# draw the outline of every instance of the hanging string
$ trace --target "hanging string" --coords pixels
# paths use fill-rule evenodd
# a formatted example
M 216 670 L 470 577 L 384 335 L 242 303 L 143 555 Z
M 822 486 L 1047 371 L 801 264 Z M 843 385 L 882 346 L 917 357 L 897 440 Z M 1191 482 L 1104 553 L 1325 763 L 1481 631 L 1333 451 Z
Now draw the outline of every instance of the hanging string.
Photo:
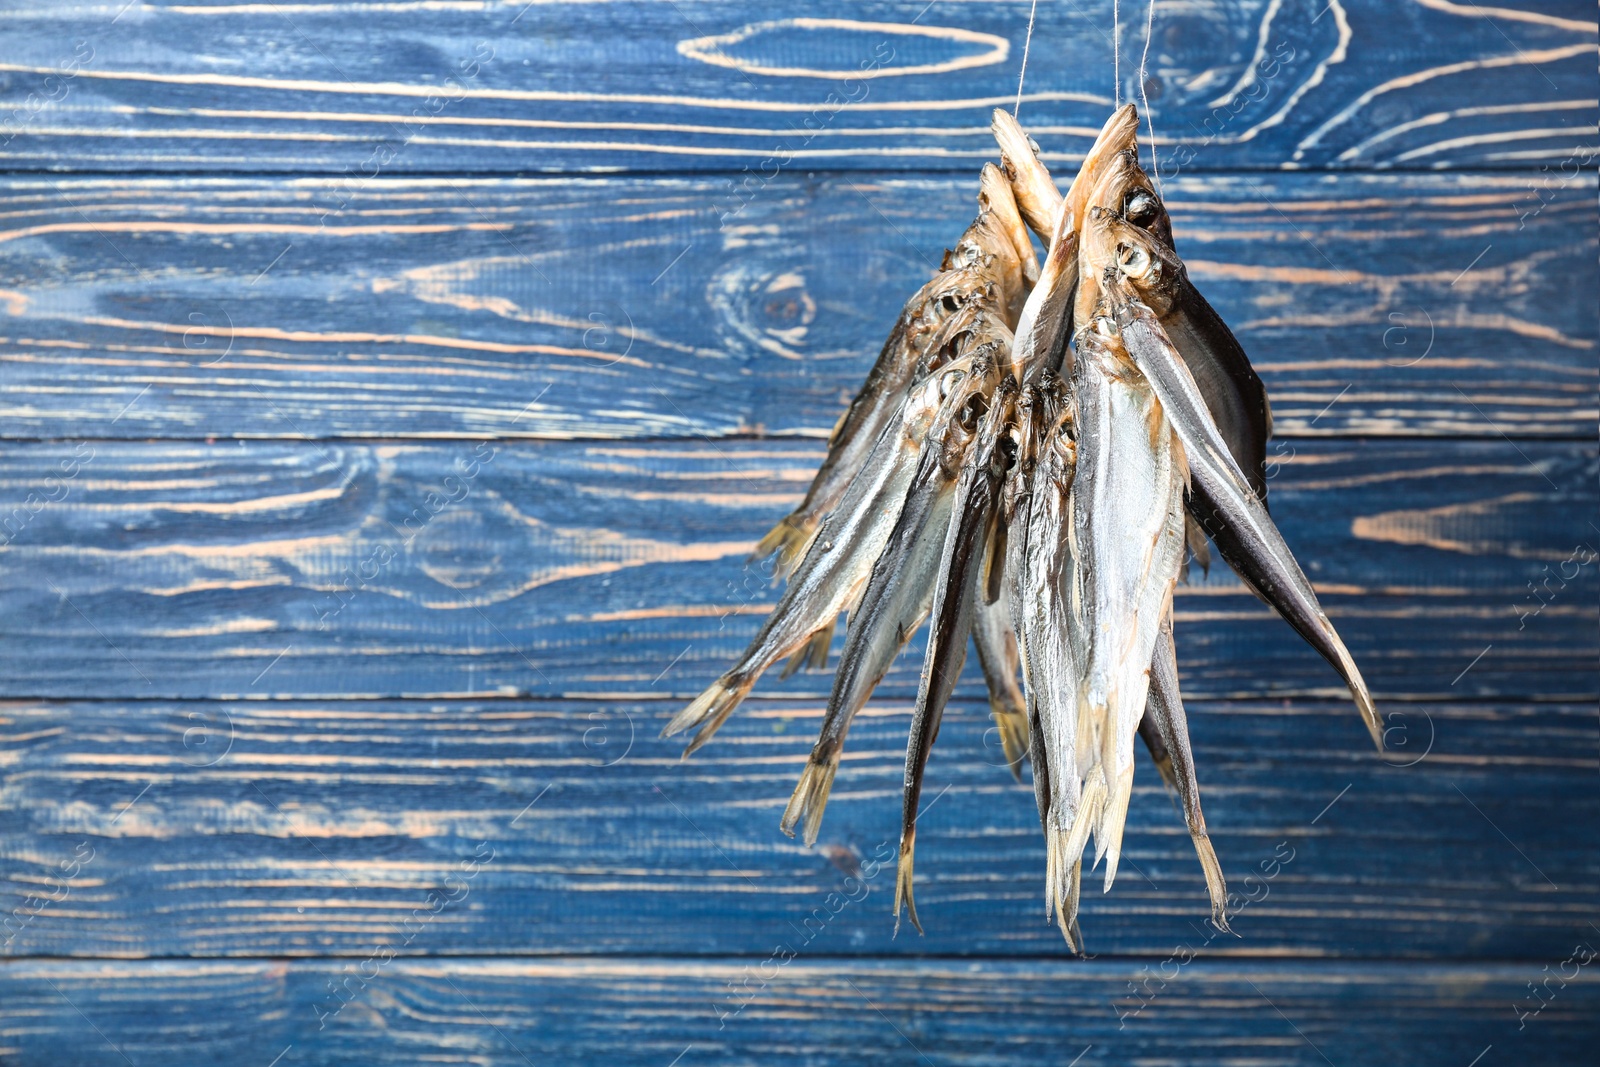
M 1113 0 L 1114 31 L 1113 44 L 1114 84 L 1114 108 L 1120 107 L 1120 13 L 1119 0 Z
M 1031 5 L 1025 40 L 1017 93 L 1013 111 L 1014 119 L 1020 110 L 1024 82 L 1036 12 L 1037 0 L 1033 0 Z
M 1147 74 L 1147 63 L 1151 38 L 1153 34 L 1153 20 L 1155 0 L 1149 0 L 1147 12 L 1147 21 L 1146 34 L 1138 74 L 1140 95 L 1149 133 L 1151 172 L 1158 194 L 1162 193 L 1156 156 L 1155 137 L 1151 112 L 1146 88 Z

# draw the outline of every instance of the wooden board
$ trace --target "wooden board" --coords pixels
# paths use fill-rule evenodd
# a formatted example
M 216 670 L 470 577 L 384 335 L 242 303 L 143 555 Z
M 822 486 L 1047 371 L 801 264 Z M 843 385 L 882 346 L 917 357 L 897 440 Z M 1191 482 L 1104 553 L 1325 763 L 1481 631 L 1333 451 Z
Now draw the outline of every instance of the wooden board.
M 744 562 L 753 543 L 797 501 L 822 455 L 820 442 L 489 443 L 343 444 L 300 442 L 135 443 L 98 441 L 13 445 L 0 454 L 1 523 L 12 523 L 0 562 L 0 695 L 28 697 L 224 697 L 628 694 L 688 699 L 733 663 L 779 595 L 761 569 Z M 1596 690 L 1596 450 L 1592 442 L 1297 441 L 1272 471 L 1273 512 L 1380 700 L 1505 696 L 1584 700 Z M 1345 696 L 1335 674 L 1220 564 L 1176 598 L 1179 657 L 1192 696 Z M 885 695 L 914 695 L 920 658 L 902 655 L 883 685 Z M 828 675 L 764 680 L 761 692 L 825 695 Z
M 973 179 L 815 179 L 786 175 L 765 186 L 737 219 L 719 219 L 714 180 L 509 181 L 384 179 L 355 188 L 321 180 L 11 180 L 0 186 L 0 429 L 11 437 L 448 436 L 625 437 L 826 434 L 860 383 L 897 314 L 973 216 Z M 1473 175 L 1241 175 L 1175 179 L 1167 183 L 1181 249 L 1197 282 L 1237 331 L 1271 391 L 1278 435 L 1592 436 L 1596 417 L 1596 312 L 1586 294 L 1598 289 L 1594 175 L 1528 199 L 1524 177 Z
M 989 154 L 987 126 L 992 108 L 1014 104 L 1031 4 L 817 3 L 769 8 L 747 3 L 423 3 L 211 4 L 35 3 L 6 12 L 0 157 L 9 169 L 328 171 L 350 173 L 711 169 L 736 174 L 724 187 L 780 169 L 972 168 Z M 1021 113 L 1058 164 L 1074 162 L 1103 122 L 1115 97 L 1147 100 L 1168 168 L 1557 166 L 1568 159 L 1592 160 L 1596 144 L 1595 9 L 1575 0 L 1512 7 L 1434 2 L 1400 5 L 1373 0 L 1250 0 L 1161 6 L 1148 41 L 1143 7 L 1125 4 L 1117 33 L 1110 0 L 1038 5 Z M 1142 97 L 1139 61 L 1149 53 Z
M 671 705 L 573 702 L 25 703 L 0 707 L 5 783 L 0 829 L 0 905 L 8 956 L 359 956 L 381 945 L 402 956 L 612 954 L 762 956 L 783 941 L 810 955 L 1069 956 L 1041 908 L 1045 856 L 1031 790 L 1008 773 L 985 704 L 962 703 L 949 711 L 930 767 L 918 837 L 916 898 L 927 936 L 895 931 L 891 912 L 908 701 L 876 700 L 855 725 L 816 848 L 783 836 L 776 825 L 820 724 L 819 703 L 757 701 L 728 724 L 718 742 L 680 764 L 680 742 L 656 737 Z M 1600 887 L 1600 801 L 1592 706 L 1464 703 L 1388 706 L 1388 755 L 1375 754 L 1351 707 L 1325 702 L 1191 703 L 1189 708 L 1209 829 L 1235 898 L 1234 937 L 1213 930 L 1197 859 L 1182 821 L 1141 752 L 1121 872 L 1109 894 L 1089 875 L 1082 924 L 1090 951 L 1100 956 L 1165 958 L 1180 943 L 1198 957 L 1558 958 L 1587 928 Z M 423 931 L 398 931 L 398 920 L 437 890 L 451 898 Z
M 808 957 L 768 968 L 769 982 L 744 960 L 663 961 L 650 959 L 389 962 L 312 963 L 260 962 L 20 963 L 0 970 L 1 1053 L 18 1064 L 83 1065 L 149 1063 L 294 1065 L 389 1062 L 494 1065 L 569 1063 L 696 1067 L 705 1064 L 983 1064 L 998 1067 L 1069 1064 L 1251 1063 L 1270 1067 L 1374 1062 L 1502 1065 L 1586 1062 L 1600 1000 L 1593 967 L 1566 966 L 1572 977 L 1520 1030 L 1515 1008 L 1533 1004 L 1526 985 L 1546 980 L 1539 965 L 1325 965 L 1312 974 L 1292 963 L 1188 964 L 1131 1013 L 1147 980 L 1138 962 L 960 962 L 872 963 Z M 330 982 L 348 982 L 349 1003 L 332 1016 Z M 1571 945 L 1549 972 L 1573 958 Z
M 1587 1063 L 1600 1036 L 1600 754 L 1595 747 L 1600 527 L 1597 21 L 1592 4 L 1214 0 L 1170 5 L 1038 4 L 329 0 L 31 1 L 0 11 L 0 885 L 0 1064 L 809 1064 L 1421 1064 L 1451 1067 Z M 776 824 L 821 718 L 828 675 L 773 680 L 689 763 L 658 727 L 735 657 L 779 595 L 744 553 L 800 495 L 894 316 L 970 219 L 991 109 L 1014 102 L 1027 49 L 1020 116 L 1065 178 L 1116 100 L 1139 100 L 1190 273 L 1238 333 L 1273 395 L 1272 510 L 1377 693 L 1391 751 L 1377 754 L 1333 673 L 1220 565 L 1177 596 L 1178 645 L 1208 822 L 1234 896 L 1233 937 L 1213 932 L 1192 842 L 1142 754 L 1118 884 L 1084 899 L 1089 960 L 1073 959 L 1042 913 L 1043 850 L 1032 795 L 1005 770 L 975 668 L 961 681 L 928 772 L 915 870 L 926 936 L 894 931 L 890 907 L 904 745 L 920 657 L 903 655 L 853 729 L 817 848 L 783 837 Z

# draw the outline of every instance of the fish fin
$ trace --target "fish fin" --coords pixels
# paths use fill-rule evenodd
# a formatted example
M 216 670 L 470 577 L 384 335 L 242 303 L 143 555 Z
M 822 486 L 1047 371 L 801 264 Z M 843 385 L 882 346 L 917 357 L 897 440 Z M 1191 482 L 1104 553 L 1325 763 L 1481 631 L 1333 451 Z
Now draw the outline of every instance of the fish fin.
M 814 632 L 789 660 L 781 674 L 780 679 L 787 679 L 801 669 L 821 670 L 825 668 L 832 642 L 836 624 L 836 620 Z
M 1208 576 L 1212 560 L 1209 543 L 1203 529 L 1191 516 L 1185 513 L 1185 537 L 1191 558 L 1199 565 L 1204 576 Z
M 1000 735 L 1004 755 L 1016 780 L 1020 782 L 1022 762 L 1029 752 L 1029 728 L 1026 714 L 1021 710 L 991 699 L 991 711 Z
M 762 560 L 775 555 L 773 576 L 775 581 L 790 575 L 802 560 L 811 544 L 816 528 L 815 524 L 792 515 L 782 520 L 763 537 L 747 559 L 752 562 Z
M 748 561 L 753 562 L 763 560 L 780 550 L 792 539 L 801 534 L 795 523 L 792 515 L 780 521 L 759 541 L 748 557 Z
M 913 893 L 913 867 L 916 829 L 913 824 L 903 830 L 900 846 L 894 904 L 895 912 L 895 936 L 898 932 L 903 908 L 907 912 L 910 922 L 921 936 L 924 932 L 915 908 Z
M 821 821 L 833 784 L 839 763 L 839 750 L 835 747 L 831 754 L 820 754 L 814 749 L 784 812 L 780 825 L 782 831 L 793 838 L 795 826 L 803 821 L 803 841 L 808 846 L 814 845 L 818 836 Z
M 670 737 L 692 726 L 704 724 L 682 754 L 685 759 L 705 744 L 716 732 L 753 688 L 755 678 L 743 678 L 737 675 L 724 675 L 675 716 L 662 731 L 661 737 Z
M 1121 772 L 1101 815 L 1099 828 L 1097 832 L 1097 851 L 1103 851 L 1106 857 L 1106 871 L 1103 891 L 1110 892 L 1117 871 L 1133 779 L 1133 768 L 1131 764 Z
M 1169 791 L 1175 794 L 1178 789 L 1178 783 L 1171 755 L 1155 726 L 1152 717 L 1147 714 L 1140 722 L 1139 732 L 1161 777 L 1164 784 Z

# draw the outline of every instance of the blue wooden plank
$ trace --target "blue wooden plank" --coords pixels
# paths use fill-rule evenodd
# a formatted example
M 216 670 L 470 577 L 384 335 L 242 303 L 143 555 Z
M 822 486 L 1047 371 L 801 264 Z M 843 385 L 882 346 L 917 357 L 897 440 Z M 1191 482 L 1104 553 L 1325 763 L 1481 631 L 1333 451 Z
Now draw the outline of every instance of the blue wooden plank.
M 1030 3 L 928 7 L 920 1 L 893 3 L 506 3 L 131 5 L 108 3 L 36 4 L 8 12 L 0 89 L 0 162 L 13 169 L 326 170 L 361 180 L 372 171 L 733 170 L 760 178 L 778 168 L 973 169 L 986 155 L 989 110 L 1014 101 Z M 1038 5 L 1021 113 L 1058 162 L 1083 152 L 1117 97 L 1148 100 L 1168 168 L 1540 166 L 1592 160 L 1596 145 L 1595 14 L 1592 6 L 1565 0 L 1528 10 L 1439 2 L 1398 5 L 1377 0 L 1240 0 L 1158 8 L 1149 40 L 1142 8 L 1129 4 L 1115 35 L 1112 1 Z
M 1011 780 L 984 704 L 952 706 L 931 762 L 918 846 L 917 899 L 927 935 L 895 934 L 891 907 L 908 700 L 875 701 L 854 726 L 817 848 L 781 835 L 777 823 L 819 727 L 820 703 L 758 701 L 728 724 L 720 741 L 680 764 L 678 743 L 655 736 L 671 705 L 580 702 L 439 702 L 12 704 L 0 709 L 0 739 L 9 755 L 0 776 L 0 955 L 361 957 L 380 945 L 401 956 L 766 953 L 784 941 L 807 955 L 1066 957 L 1061 935 L 1042 916 L 1044 851 L 1030 789 Z M 1086 893 L 1081 927 L 1096 955 L 1162 959 L 1181 943 L 1198 956 L 1555 960 L 1584 929 L 1600 891 L 1600 802 L 1592 706 L 1475 704 L 1387 706 L 1390 755 L 1379 758 L 1347 703 L 1192 701 L 1189 709 L 1208 824 L 1237 906 L 1231 937 L 1211 930 L 1206 892 L 1185 826 L 1141 754 L 1120 875 L 1110 894 Z M 396 923 L 475 856 L 483 862 L 467 888 L 449 881 L 452 903 L 412 937 Z
M 0 430 L 7 437 L 458 436 L 622 437 L 826 434 L 859 384 L 902 304 L 928 277 L 975 211 L 973 178 L 811 181 L 785 175 L 762 189 L 737 219 L 719 219 L 715 181 L 378 181 L 347 195 L 336 182 L 243 180 L 13 180 L 0 185 Z M 1600 289 L 1593 173 L 1533 200 L 1524 177 L 1473 175 L 1228 175 L 1167 181 L 1179 244 L 1197 281 L 1239 334 L 1270 390 L 1279 435 L 1592 436 L 1596 415 L 1596 306 L 1574 295 Z
M 1148 1008 L 1120 1024 L 1147 979 L 1141 965 L 1127 962 L 867 963 L 812 957 L 766 967 L 773 979 L 761 981 L 762 960 L 455 961 L 372 963 L 370 981 L 350 980 L 350 1003 L 319 1030 L 331 983 L 346 980 L 337 963 L 29 963 L 0 969 L 0 1017 L 7 1025 L 0 1048 L 11 1063 L 65 1067 L 111 1063 L 268 1064 L 420 1063 L 498 1065 L 557 1063 L 695 1067 L 709 1063 L 782 1065 L 947 1063 L 1018 1067 L 1044 1062 L 1084 1064 L 1243 1063 L 1277 1067 L 1376 1062 L 1441 1067 L 1587 1063 L 1600 996 L 1593 965 L 1581 966 L 1597 935 L 1587 934 L 1584 948 L 1571 946 L 1547 968 L 1573 977 L 1548 980 L 1552 995 L 1520 1031 L 1514 1009 L 1531 1003 L 1528 985 L 1548 981 L 1539 965 L 1421 965 L 1189 964 L 1160 986 L 1150 980 Z M 719 1024 L 717 1011 L 748 996 L 743 1013 Z
M 333 444 L 236 441 L 211 444 L 90 442 L 15 445 L 0 453 L 1 522 L 14 527 L 0 556 L 0 694 L 29 697 L 238 697 L 629 694 L 687 699 L 729 666 L 777 597 L 763 570 L 744 563 L 751 544 L 795 503 L 821 457 L 820 442 L 740 442 Z M 1298 441 L 1273 457 L 1273 511 L 1380 700 L 1504 696 L 1583 700 L 1596 692 L 1596 452 L 1592 442 Z M 1177 595 L 1179 661 L 1195 696 L 1344 697 L 1335 674 L 1221 565 Z M 762 693 L 826 694 L 826 675 L 762 682 Z M 884 695 L 913 694 L 919 665 L 908 655 L 885 678 Z

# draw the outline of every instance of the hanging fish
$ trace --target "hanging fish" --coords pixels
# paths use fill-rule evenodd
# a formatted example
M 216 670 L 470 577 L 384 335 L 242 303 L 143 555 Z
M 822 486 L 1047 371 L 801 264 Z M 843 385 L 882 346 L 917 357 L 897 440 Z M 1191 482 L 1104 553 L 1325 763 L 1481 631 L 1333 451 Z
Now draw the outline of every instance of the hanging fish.
M 1204 875 L 1213 923 L 1227 929 L 1227 886 L 1207 829 L 1178 674 L 1172 599 L 1190 558 L 1209 565 L 1207 535 L 1241 578 L 1339 671 L 1380 748 L 1382 729 L 1365 681 L 1266 509 L 1265 445 L 1272 428 L 1268 395 L 1236 338 L 1193 284 L 1175 249 L 1170 215 L 1138 159 L 1136 110 L 1130 105 L 1113 112 L 1064 195 L 1026 132 L 1004 111 L 992 118 L 1002 160 L 979 175 L 979 212 L 933 278 L 906 303 L 866 381 L 831 435 L 826 458 L 799 506 L 761 541 L 756 556 L 774 555 L 786 591 L 738 663 L 667 723 L 667 736 L 698 726 L 685 757 L 712 737 L 764 672 L 788 656 L 788 670 L 824 666 L 838 616 L 851 618 L 822 725 L 780 824 L 815 843 L 851 723 L 923 621 L 930 623 L 905 757 L 895 911 L 921 930 L 913 893 L 918 810 L 929 757 L 971 641 L 976 647 L 1007 764 L 1017 776 L 1027 762 L 1046 848 L 1045 910 L 1076 952 L 1084 947 L 1078 921 L 1084 851 L 1092 838 L 1109 892 L 1120 863 L 1138 736 L 1177 799 Z M 1041 267 L 1029 231 L 1046 246 Z
M 1155 311 L 1139 297 L 1160 291 L 1169 274 L 1149 235 L 1112 213 L 1092 207 L 1089 224 L 1095 235 L 1094 263 L 1130 355 L 1161 400 L 1189 456 L 1192 487 L 1190 509 L 1242 580 L 1278 613 L 1339 672 L 1350 691 L 1377 747 L 1382 750 L 1383 727 L 1368 689 L 1349 652 L 1317 600 L 1316 595 L 1222 433 L 1188 365 L 1163 328 Z
M 988 163 L 980 174 L 979 213 L 944 259 L 941 272 L 908 300 L 862 387 L 830 435 L 827 454 L 800 505 L 760 540 L 751 557 L 756 561 L 777 553 L 777 577 L 786 577 L 803 556 L 823 518 L 837 506 L 912 384 L 938 371 L 937 344 L 930 344 L 947 318 L 965 308 L 985 307 L 998 312 L 1009 327 L 1014 325 L 1027 289 L 1038 276 L 1037 260 L 1008 182 L 997 166 Z

